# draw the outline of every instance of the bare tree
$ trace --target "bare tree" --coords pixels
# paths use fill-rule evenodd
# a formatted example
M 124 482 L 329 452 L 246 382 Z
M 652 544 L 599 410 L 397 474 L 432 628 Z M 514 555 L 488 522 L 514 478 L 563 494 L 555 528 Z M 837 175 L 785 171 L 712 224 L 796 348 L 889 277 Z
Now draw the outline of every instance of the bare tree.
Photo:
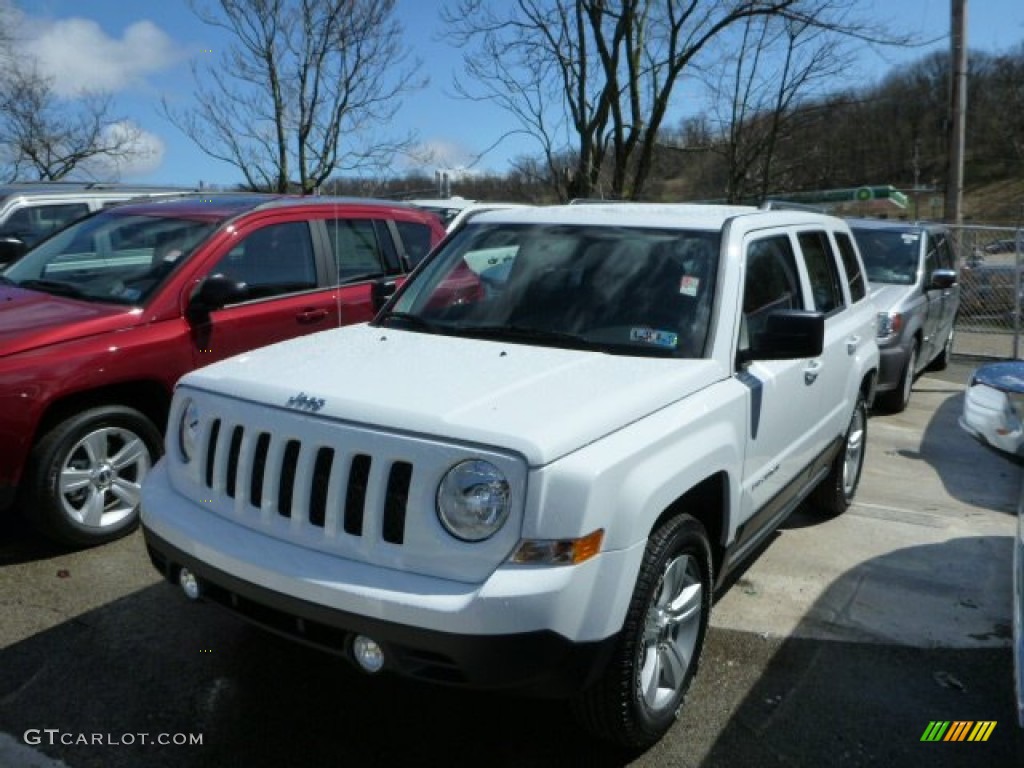
M 798 106 L 815 95 L 815 86 L 831 82 L 852 60 L 843 47 L 844 38 L 832 30 L 816 26 L 806 20 L 779 15 L 775 16 L 748 17 L 738 28 L 739 38 L 730 45 L 731 52 L 721 56 L 716 72 L 719 78 L 708 84 L 714 111 L 719 117 L 721 141 L 714 145 L 726 163 L 726 197 L 730 202 L 766 197 L 773 186 L 773 164 L 776 160 L 776 147 L 807 113 Z
M 618 0 L 521 0 L 498 4 L 480 0 L 455 0 L 443 13 L 458 43 L 468 48 L 464 59 L 468 81 L 457 82 L 456 89 L 468 98 L 493 99 L 516 117 L 522 129 L 538 140 L 550 164 L 568 151 L 575 157 L 574 167 L 567 170 L 562 191 L 565 196 L 589 196 L 602 188 L 602 173 L 608 165 L 607 189 L 611 196 L 633 198 L 640 194 L 650 173 L 658 131 L 668 113 L 677 81 L 695 56 L 725 28 L 750 16 L 782 13 L 800 5 L 800 0 Z M 559 178 L 558 169 L 552 167 L 552 178 Z
M 845 0 L 505 0 L 450 0 L 443 13 L 453 40 L 464 48 L 465 78 L 456 81 L 456 91 L 467 98 L 494 101 L 515 117 L 519 130 L 536 138 L 564 197 L 591 196 L 595 191 L 632 200 L 640 196 L 651 172 L 660 128 L 678 101 L 676 85 L 701 52 L 737 23 L 756 17 L 785 17 L 797 23 L 884 44 L 898 41 L 868 24 L 850 22 Z M 556 168 L 558 157 L 574 157 L 571 168 Z
M 133 124 L 113 114 L 113 102 L 108 94 L 84 92 L 70 98 L 57 96 L 52 79 L 39 72 L 32 58 L 23 51 L 15 50 L 19 37 L 20 14 L 9 0 L 0 0 L 0 152 L 0 175 L 11 181 L 32 177 L 39 180 L 58 180 L 73 174 L 93 177 L 98 171 L 108 176 L 122 162 L 136 159 L 147 151 L 139 140 L 141 133 Z
M 189 1 L 201 21 L 229 32 L 236 42 L 210 66 L 192 66 L 198 86 L 195 109 L 176 110 L 165 99 L 163 113 L 208 155 L 238 167 L 250 188 L 286 191 L 296 182 L 304 193 L 314 192 L 335 171 L 380 166 L 411 143 L 412 137 L 386 138 L 378 132 L 396 114 L 400 94 L 420 84 L 409 69 L 402 70 L 407 58 L 401 43 L 401 28 L 393 18 L 394 0 L 217 0 L 210 6 Z
M 111 96 L 99 93 L 83 93 L 72 99 L 59 99 L 54 90 L 52 80 L 40 74 L 34 66 L 9 63 L 0 76 L 0 160 L 10 181 L 30 176 L 45 181 L 59 180 L 73 174 L 91 176 L 101 167 L 107 176 L 121 163 L 137 159 L 147 152 L 140 140 L 141 132 L 132 123 L 113 115 Z

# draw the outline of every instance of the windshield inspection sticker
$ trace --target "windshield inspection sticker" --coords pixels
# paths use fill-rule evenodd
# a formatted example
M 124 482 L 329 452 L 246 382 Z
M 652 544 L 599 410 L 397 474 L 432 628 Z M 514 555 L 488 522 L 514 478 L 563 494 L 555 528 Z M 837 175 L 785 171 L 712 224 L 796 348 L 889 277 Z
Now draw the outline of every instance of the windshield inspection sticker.
M 681 278 L 680 287 L 680 294 L 692 297 L 696 297 L 699 289 L 700 279 L 692 276 L 686 275 Z
M 678 335 L 672 332 L 652 329 L 650 328 L 642 327 L 640 328 L 632 328 L 630 332 L 630 340 L 634 342 L 644 343 L 666 348 L 676 348 L 678 344 Z

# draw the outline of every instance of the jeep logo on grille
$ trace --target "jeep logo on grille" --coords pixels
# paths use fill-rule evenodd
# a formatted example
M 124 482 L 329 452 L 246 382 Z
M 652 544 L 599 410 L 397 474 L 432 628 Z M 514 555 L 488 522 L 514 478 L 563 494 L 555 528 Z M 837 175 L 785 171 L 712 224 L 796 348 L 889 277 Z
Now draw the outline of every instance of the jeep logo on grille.
M 305 393 L 301 392 L 290 398 L 286 403 L 286 407 L 302 410 L 317 412 L 326 404 L 323 398 L 308 397 Z

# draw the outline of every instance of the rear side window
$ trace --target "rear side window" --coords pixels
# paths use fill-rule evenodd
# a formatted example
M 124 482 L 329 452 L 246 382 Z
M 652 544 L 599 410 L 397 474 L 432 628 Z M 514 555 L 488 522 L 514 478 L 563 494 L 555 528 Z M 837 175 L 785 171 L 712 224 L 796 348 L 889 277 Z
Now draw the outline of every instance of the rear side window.
M 844 233 L 836 232 L 835 236 L 850 289 L 851 299 L 855 304 L 866 296 L 866 286 L 864 276 L 861 270 L 851 238 Z
M 431 248 L 431 239 L 432 233 L 430 227 L 423 223 L 419 222 L 396 220 L 395 225 L 403 243 L 410 268 L 416 266 L 429 252 Z
M 330 243 L 332 256 L 337 267 L 338 279 L 341 283 L 378 276 L 385 272 L 380 244 L 373 221 L 366 219 L 334 219 L 325 222 Z
M 811 286 L 815 309 L 825 314 L 829 314 L 841 308 L 844 304 L 837 265 L 828 237 L 824 231 L 805 231 L 798 234 L 798 239 L 806 264 Z

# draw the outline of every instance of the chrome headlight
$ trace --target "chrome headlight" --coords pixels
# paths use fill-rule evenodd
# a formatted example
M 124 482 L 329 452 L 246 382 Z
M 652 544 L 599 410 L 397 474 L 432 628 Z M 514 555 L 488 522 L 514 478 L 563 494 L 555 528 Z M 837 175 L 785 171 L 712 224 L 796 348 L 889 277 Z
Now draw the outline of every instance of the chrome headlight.
M 181 415 L 178 427 L 178 441 L 181 458 L 185 463 L 189 463 L 194 457 L 198 446 L 200 421 L 198 408 L 194 400 L 188 397 L 181 411 Z
M 509 484 L 503 473 L 491 463 L 483 460 L 468 460 L 453 466 L 446 474 L 439 485 L 436 497 L 437 514 L 441 523 L 450 534 L 461 540 L 475 542 L 487 539 L 500 529 L 508 517 L 510 489 Z

